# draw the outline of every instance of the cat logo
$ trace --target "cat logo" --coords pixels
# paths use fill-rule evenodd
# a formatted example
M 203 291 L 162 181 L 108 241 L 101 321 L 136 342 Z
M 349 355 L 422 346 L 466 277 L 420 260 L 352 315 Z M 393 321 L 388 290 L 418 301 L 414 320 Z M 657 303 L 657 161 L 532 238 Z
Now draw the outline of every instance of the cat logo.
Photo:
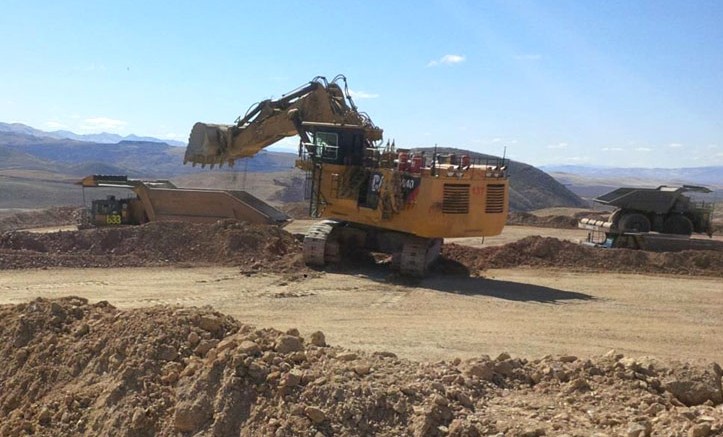
M 374 173 L 370 182 L 370 191 L 373 193 L 378 193 L 381 189 L 383 182 L 384 178 L 382 174 L 376 173 Z

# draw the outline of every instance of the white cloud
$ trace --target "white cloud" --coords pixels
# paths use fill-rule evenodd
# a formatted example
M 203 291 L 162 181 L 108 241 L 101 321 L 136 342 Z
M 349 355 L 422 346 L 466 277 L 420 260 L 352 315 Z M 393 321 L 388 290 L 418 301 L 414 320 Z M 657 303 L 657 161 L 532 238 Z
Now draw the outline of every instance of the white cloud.
M 637 147 L 633 150 L 640 152 L 652 152 L 653 150 L 652 148 L 646 147 Z
M 625 151 L 624 150 L 624 149 L 620 147 L 604 147 L 600 150 L 604 151 L 617 152 Z
M 672 143 L 668 145 L 668 147 L 673 148 L 679 148 L 683 147 L 683 144 L 677 143 Z
M 89 118 L 85 118 L 80 125 L 80 129 L 84 131 L 111 131 L 119 129 L 127 125 L 127 122 L 125 121 L 103 117 L 91 117 Z
M 349 91 L 349 95 L 353 98 L 358 99 L 369 99 L 378 98 L 379 94 L 364 92 L 366 91 L 355 91 L 350 89 Z
M 562 142 L 555 144 L 551 144 L 546 147 L 549 149 L 563 149 L 567 147 L 568 145 L 568 144 L 564 142 Z
M 268 150 L 272 151 L 291 152 L 297 152 L 299 145 L 299 137 L 286 137 L 277 142 L 270 146 L 269 146 Z
M 62 129 L 66 129 L 68 126 L 62 123 L 55 121 L 50 120 L 52 121 L 49 121 L 45 122 L 45 127 L 51 129 L 57 130 Z
M 590 161 L 590 157 L 578 157 L 574 156 L 576 157 L 566 157 L 562 158 L 563 161 L 575 163 L 581 163 Z
M 515 55 L 513 58 L 517 60 L 528 61 L 535 61 L 540 60 L 544 57 L 543 56 L 539 54 L 523 54 L 519 55 Z
M 498 138 L 493 138 L 490 142 L 494 144 L 494 143 L 498 143 L 502 141 L 502 138 L 500 138 L 496 137 Z
M 430 61 L 427 65 L 427 67 L 432 67 L 440 65 L 449 65 L 458 64 L 464 62 L 466 58 L 462 55 L 448 54 L 443 56 L 439 59 Z

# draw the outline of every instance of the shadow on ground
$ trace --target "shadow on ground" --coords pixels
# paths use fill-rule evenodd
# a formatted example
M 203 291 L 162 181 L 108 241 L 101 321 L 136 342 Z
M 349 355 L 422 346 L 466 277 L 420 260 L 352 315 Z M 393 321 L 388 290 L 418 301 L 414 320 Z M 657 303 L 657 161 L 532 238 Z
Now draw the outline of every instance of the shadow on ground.
M 583 293 L 530 284 L 474 277 L 464 277 L 434 276 L 420 281 L 418 286 L 438 291 L 469 296 L 483 296 L 514 301 L 546 303 L 560 303 L 564 301 L 591 301 L 597 299 L 593 296 Z
M 361 258 L 344 262 L 340 265 L 328 266 L 325 271 L 362 276 L 376 282 L 419 288 L 424 288 L 447 293 L 470 296 L 482 296 L 513 301 L 547 303 L 554 304 L 566 301 L 590 301 L 598 299 L 593 296 L 583 293 L 530 284 L 490 279 L 478 277 L 470 277 L 468 269 L 455 261 L 445 260 L 435 266 L 426 278 L 415 278 L 403 276 L 398 273 L 393 272 L 388 264 L 376 264 L 370 259 Z

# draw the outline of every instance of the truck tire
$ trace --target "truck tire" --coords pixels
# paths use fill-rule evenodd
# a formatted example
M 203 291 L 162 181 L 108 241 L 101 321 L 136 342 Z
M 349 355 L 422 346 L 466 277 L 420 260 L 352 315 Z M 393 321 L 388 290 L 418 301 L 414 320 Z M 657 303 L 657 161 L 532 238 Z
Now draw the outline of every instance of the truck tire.
M 638 213 L 627 213 L 622 215 L 619 221 L 619 229 L 624 232 L 650 232 L 651 228 L 651 224 L 649 220 L 645 215 Z
M 667 234 L 686 235 L 691 235 L 693 231 L 693 225 L 691 221 L 686 217 L 682 215 L 673 215 L 668 217 L 665 221 L 663 225 L 663 233 Z

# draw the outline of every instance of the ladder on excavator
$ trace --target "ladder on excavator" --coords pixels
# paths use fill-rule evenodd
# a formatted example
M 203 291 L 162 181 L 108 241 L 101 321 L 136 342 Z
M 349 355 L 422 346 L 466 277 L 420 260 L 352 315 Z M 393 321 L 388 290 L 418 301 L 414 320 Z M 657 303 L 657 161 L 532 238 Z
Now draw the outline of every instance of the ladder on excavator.
M 305 198 L 309 199 L 309 215 L 314 218 L 317 218 L 321 216 L 321 211 L 320 207 L 322 202 L 320 189 L 322 174 L 322 166 L 319 162 L 314 162 L 310 169 L 306 171 L 305 180 Z

